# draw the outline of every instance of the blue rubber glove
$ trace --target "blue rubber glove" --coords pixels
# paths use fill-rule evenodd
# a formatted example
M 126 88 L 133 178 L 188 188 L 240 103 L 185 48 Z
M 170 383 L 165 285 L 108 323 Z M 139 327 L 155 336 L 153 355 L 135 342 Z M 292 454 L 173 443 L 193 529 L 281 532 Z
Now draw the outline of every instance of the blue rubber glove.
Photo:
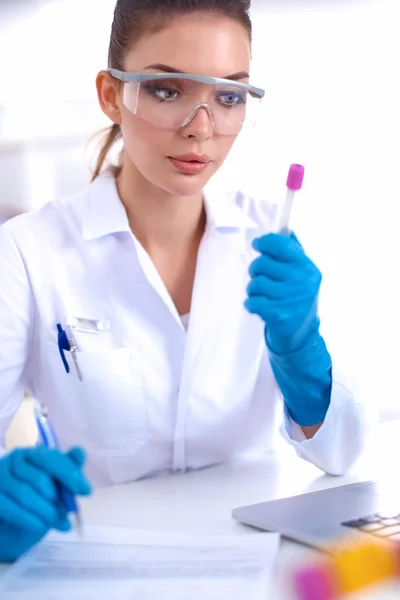
M 41 540 L 51 528 L 61 531 L 69 531 L 71 526 L 59 496 L 58 485 L 62 484 L 76 495 L 90 495 L 91 488 L 82 470 L 85 460 L 85 453 L 79 448 L 74 448 L 65 454 L 60 451 L 39 446 L 34 448 L 26 448 L 14 450 L 0 459 L 0 562 L 10 562 L 15 560 Z
M 250 313 L 259 315 L 266 325 L 265 337 L 271 364 L 276 380 L 285 400 L 290 417 L 301 426 L 309 426 L 321 423 L 325 418 L 330 402 L 332 382 L 331 370 L 332 366 L 331 359 L 319 330 L 318 305 L 318 295 L 322 278 L 319 270 L 306 255 L 295 234 L 290 235 L 268 234 L 253 241 L 253 247 L 262 255 L 253 261 L 249 269 L 251 280 L 248 286 L 248 298 L 244 305 Z

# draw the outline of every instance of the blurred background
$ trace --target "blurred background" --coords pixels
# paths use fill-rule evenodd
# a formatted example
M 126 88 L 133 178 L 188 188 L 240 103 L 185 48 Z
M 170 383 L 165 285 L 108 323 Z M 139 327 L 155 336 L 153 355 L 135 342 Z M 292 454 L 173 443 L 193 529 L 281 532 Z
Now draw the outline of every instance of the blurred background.
M 380 412 L 381 421 L 400 416 L 400 393 L 398 389 L 398 357 L 400 289 L 397 204 L 400 200 L 400 115 L 398 0 L 253 0 L 254 42 L 253 83 L 268 90 L 257 128 L 238 142 L 231 157 L 218 176 L 222 184 L 234 184 L 274 202 L 283 201 L 288 167 L 294 161 L 306 165 L 305 185 L 296 202 L 292 224 L 307 251 L 324 274 L 320 308 L 323 330 L 332 354 L 360 394 L 361 400 Z M 81 189 L 89 180 L 90 152 L 86 147 L 91 135 L 109 123 L 99 109 L 95 93 L 96 72 L 107 66 L 107 50 L 115 0 L 0 0 L 0 221 Z

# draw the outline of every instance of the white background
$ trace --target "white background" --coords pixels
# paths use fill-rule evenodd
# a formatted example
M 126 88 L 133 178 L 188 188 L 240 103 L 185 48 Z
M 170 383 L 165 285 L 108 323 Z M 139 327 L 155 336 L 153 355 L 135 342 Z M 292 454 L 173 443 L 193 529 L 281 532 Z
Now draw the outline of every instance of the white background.
M 283 198 L 286 174 L 290 162 L 300 162 L 307 168 L 304 187 L 296 202 L 293 225 L 308 252 L 324 274 L 320 308 L 323 330 L 332 353 L 370 405 L 381 408 L 382 420 L 400 413 L 400 394 L 398 390 L 400 324 L 399 299 L 398 207 L 400 200 L 400 89 L 399 74 L 400 38 L 397 27 L 400 10 L 398 0 L 253 0 L 254 38 L 253 83 L 268 90 L 257 130 L 239 143 L 220 175 L 278 202 Z M 89 176 L 84 148 L 90 135 L 107 123 L 96 103 L 94 80 L 98 70 L 105 67 L 114 0 L 0 0 L 0 204 L 30 209 L 83 187 Z

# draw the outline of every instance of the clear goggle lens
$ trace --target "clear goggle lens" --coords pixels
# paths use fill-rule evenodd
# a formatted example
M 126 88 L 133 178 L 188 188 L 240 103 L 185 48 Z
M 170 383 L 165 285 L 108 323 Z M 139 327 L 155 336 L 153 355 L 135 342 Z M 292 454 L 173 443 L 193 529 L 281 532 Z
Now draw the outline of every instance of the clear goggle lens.
M 123 100 L 125 107 L 136 116 L 164 129 L 175 130 L 188 125 L 195 116 L 199 110 L 206 110 L 215 131 L 222 134 L 237 134 L 245 127 L 253 127 L 262 98 L 247 88 L 227 80 L 227 83 L 210 84 L 183 78 L 170 78 L 166 75 L 165 79 L 150 79 L 139 82 L 129 81 L 124 83 Z

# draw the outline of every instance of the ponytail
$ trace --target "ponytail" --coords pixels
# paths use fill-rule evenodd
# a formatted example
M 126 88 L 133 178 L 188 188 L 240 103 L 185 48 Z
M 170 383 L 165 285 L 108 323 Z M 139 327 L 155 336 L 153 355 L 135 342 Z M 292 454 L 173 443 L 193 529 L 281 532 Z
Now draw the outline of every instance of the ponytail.
M 105 132 L 106 134 L 99 145 L 100 149 L 97 160 L 95 168 L 93 172 L 91 181 L 93 182 L 100 174 L 106 162 L 108 156 L 111 150 L 118 140 L 122 140 L 122 134 L 120 124 L 114 123 L 111 127 L 106 129 Z M 119 165 L 115 168 L 118 170 L 120 169 L 121 165 Z

